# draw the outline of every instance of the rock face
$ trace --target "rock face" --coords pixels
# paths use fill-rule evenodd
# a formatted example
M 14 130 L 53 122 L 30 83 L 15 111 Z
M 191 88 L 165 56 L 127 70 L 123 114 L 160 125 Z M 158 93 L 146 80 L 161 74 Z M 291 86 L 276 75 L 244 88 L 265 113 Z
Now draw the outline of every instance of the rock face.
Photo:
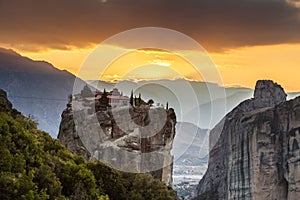
M 72 93 L 75 79 L 79 83 L 80 81 L 83 87 L 85 83 L 72 74 L 64 70 L 57 69 L 49 63 L 41 61 L 35 61 L 25 57 L 11 50 L 0 48 L 0 87 L 7 92 L 10 100 L 16 109 L 23 113 L 25 116 L 32 115 L 38 122 L 38 128 L 49 133 L 56 138 L 59 127 L 61 111 L 65 108 L 65 104 L 69 101 L 67 99 L 68 95 Z
M 259 102 L 260 104 L 260 106 L 263 107 L 275 106 L 283 102 L 284 101 L 286 101 L 287 94 L 286 94 L 281 86 L 274 82 L 269 80 L 261 80 L 257 82 L 256 85 L 254 93 L 254 98 L 258 104 Z
M 147 105 L 143 105 L 136 107 L 127 106 L 113 109 L 111 108 L 95 111 L 93 105 L 81 100 L 73 100 L 63 112 L 58 139 L 73 153 L 84 156 L 88 160 L 100 160 L 107 163 L 115 168 L 119 170 L 130 172 L 149 172 L 155 177 L 170 185 L 172 184 L 172 176 L 173 158 L 170 154 L 175 133 L 176 117 L 174 109 L 154 108 Z
M 4 110 L 10 110 L 12 109 L 12 105 L 10 101 L 8 100 L 7 95 L 7 94 L 4 90 L 0 89 L 0 96 L 1 106 L 0 110 L 6 111 Z
M 277 84 L 270 81 L 258 81 L 256 87 L 254 98 L 243 102 L 231 112 L 211 131 L 210 144 L 209 166 L 207 171 L 197 188 L 197 197 L 194 199 L 221 199 L 266 200 L 293 200 L 300 199 L 300 150 L 299 146 L 300 138 L 300 97 L 290 101 L 285 101 L 286 97 L 283 89 Z
M 90 160 L 91 155 L 87 150 L 83 144 L 81 140 L 76 133 L 74 120 L 73 119 L 73 115 L 72 111 L 71 106 L 69 103 L 68 106 L 63 112 L 61 116 L 62 117 L 59 130 L 58 138 L 62 144 L 66 146 L 67 149 L 71 152 L 84 157 L 86 160 Z

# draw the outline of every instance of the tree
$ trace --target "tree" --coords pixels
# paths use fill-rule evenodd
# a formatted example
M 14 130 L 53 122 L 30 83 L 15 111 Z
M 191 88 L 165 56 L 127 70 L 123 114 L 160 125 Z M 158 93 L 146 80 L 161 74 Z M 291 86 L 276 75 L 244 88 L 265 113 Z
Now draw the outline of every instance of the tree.
M 140 105 L 141 103 L 141 93 L 139 93 L 138 101 Z
M 148 105 L 153 106 L 154 102 L 151 98 L 147 103 Z
M 130 103 L 131 106 L 133 106 L 133 100 L 134 102 L 133 97 L 133 90 L 131 90 Z
M 108 94 L 106 91 L 106 90 L 105 88 L 102 94 L 100 99 L 99 100 L 101 108 L 102 107 L 106 107 L 104 108 L 109 107 L 109 103 Z
M 68 100 L 67 107 L 70 108 L 72 107 L 72 103 L 73 97 L 71 93 L 68 97 Z
M 96 182 L 100 189 L 112 199 L 126 199 L 126 189 L 124 186 L 123 179 L 122 181 L 121 176 L 119 172 L 111 168 L 100 162 L 91 162 L 87 164 L 88 169 L 90 169 L 93 173 L 95 177 Z

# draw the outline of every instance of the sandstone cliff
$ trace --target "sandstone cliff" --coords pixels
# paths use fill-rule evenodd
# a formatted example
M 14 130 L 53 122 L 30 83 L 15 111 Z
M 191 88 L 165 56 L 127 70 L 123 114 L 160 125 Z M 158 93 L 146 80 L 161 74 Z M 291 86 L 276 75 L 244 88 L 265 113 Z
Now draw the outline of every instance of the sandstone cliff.
M 300 150 L 299 146 L 300 138 L 300 97 L 290 101 L 286 101 L 286 95 L 283 89 L 277 84 L 270 81 L 257 81 L 254 98 L 243 102 L 227 115 L 210 133 L 210 145 L 209 166 L 207 171 L 197 188 L 197 199 L 218 199 L 269 200 L 293 200 L 300 199 Z
M 58 139 L 73 153 L 84 156 L 88 160 L 100 160 L 107 163 L 115 168 L 119 170 L 130 172 L 149 172 L 155 177 L 170 185 L 172 184 L 172 174 L 173 158 L 170 153 L 175 134 L 176 116 L 173 109 L 155 108 L 148 105 L 134 106 L 136 107 L 128 106 L 117 108 L 108 108 L 99 110 L 95 109 L 95 105 L 81 100 L 73 100 L 62 113 L 62 117 Z

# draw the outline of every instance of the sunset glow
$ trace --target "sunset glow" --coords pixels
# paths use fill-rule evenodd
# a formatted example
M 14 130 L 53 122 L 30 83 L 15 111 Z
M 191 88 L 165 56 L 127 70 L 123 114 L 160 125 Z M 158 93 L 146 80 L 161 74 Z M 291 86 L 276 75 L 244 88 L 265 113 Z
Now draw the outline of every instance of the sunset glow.
M 152 50 L 137 50 L 125 55 L 114 61 L 111 65 L 107 67 L 102 77 L 100 77 L 101 80 L 110 81 L 109 77 L 110 77 L 114 74 L 118 74 L 120 80 L 126 80 L 155 79 L 170 79 L 183 78 L 196 80 L 201 82 L 202 78 L 195 68 L 175 52 L 160 51 Z M 112 81 L 116 81 L 115 79 Z
M 51 63 L 57 68 L 67 70 L 77 75 L 82 65 L 88 56 L 98 44 L 117 34 L 140 27 L 157 27 L 170 29 L 186 35 L 196 41 L 206 49 L 216 65 L 225 86 L 237 85 L 253 88 L 257 79 L 272 79 L 280 83 L 289 91 L 300 91 L 300 80 L 297 76 L 299 68 L 300 42 L 300 11 L 299 0 L 278 0 L 259 1 L 247 0 L 241 4 L 234 0 L 222 1 L 164 1 L 158 0 L 144 1 L 134 0 L 129 4 L 126 0 L 72 1 L 36 1 L 32 2 L 12 0 L 4 0 L 3 5 L 0 9 L 1 34 L 0 47 L 12 49 L 23 55 L 36 60 L 44 60 Z M 203 77 L 195 72 L 191 66 L 177 54 L 187 50 L 193 55 L 193 49 L 186 48 L 167 54 L 152 51 L 136 52 L 118 59 L 111 65 L 102 78 L 108 81 L 115 81 L 133 76 L 135 80 L 150 78 L 154 78 L 153 70 L 146 76 L 139 76 L 146 65 L 154 67 L 160 72 L 155 72 L 156 78 L 164 78 L 175 79 L 179 75 L 188 79 L 201 81 Z M 128 42 L 129 46 L 139 40 L 151 43 L 148 36 L 134 37 Z M 187 42 L 175 38 L 172 42 L 179 47 L 184 47 Z M 159 44 L 171 38 L 163 38 L 158 34 L 152 38 Z M 104 58 L 108 57 L 112 51 L 119 51 L 118 47 L 108 48 Z M 133 74 L 133 67 L 139 67 Z
M 300 79 L 295 71 L 299 69 L 300 57 L 300 44 L 283 44 L 281 45 L 255 46 L 251 47 L 238 48 L 219 53 L 213 52 L 209 54 L 216 65 L 223 80 L 224 86 L 235 86 L 237 85 L 252 88 L 258 79 L 271 79 L 280 83 L 289 91 L 299 91 Z M 202 77 L 194 70 L 192 66 L 174 52 L 154 51 L 146 50 L 139 50 L 122 57 L 110 65 L 101 79 L 107 81 L 117 81 L 121 79 L 139 80 L 140 79 L 154 79 L 165 78 L 170 79 L 183 78 L 194 80 L 201 81 Z M 71 51 L 48 51 L 35 53 L 29 52 L 20 52 L 24 55 L 36 60 L 44 60 L 49 62 L 61 69 L 65 69 L 77 75 L 82 63 L 93 49 L 92 47 L 87 49 L 74 49 Z M 151 73 L 145 71 L 150 68 L 153 69 Z M 108 53 L 112 50 L 108 49 Z

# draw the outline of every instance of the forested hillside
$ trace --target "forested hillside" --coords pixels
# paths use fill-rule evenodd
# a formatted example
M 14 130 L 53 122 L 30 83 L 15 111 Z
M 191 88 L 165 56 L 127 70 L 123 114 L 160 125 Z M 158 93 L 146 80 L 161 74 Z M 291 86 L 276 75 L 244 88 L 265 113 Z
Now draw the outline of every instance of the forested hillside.
M 131 174 L 119 172 L 111 168 L 100 162 L 91 162 L 87 163 L 83 158 L 72 154 L 63 147 L 58 140 L 54 139 L 47 133 L 37 130 L 37 124 L 14 109 L 8 100 L 4 91 L 0 90 L 0 199 L 22 199 L 26 200 L 37 199 L 100 199 L 104 200 L 111 199 L 127 199 L 134 200 L 151 199 L 172 200 L 177 198 L 176 193 L 161 182 L 153 178 L 147 174 Z

